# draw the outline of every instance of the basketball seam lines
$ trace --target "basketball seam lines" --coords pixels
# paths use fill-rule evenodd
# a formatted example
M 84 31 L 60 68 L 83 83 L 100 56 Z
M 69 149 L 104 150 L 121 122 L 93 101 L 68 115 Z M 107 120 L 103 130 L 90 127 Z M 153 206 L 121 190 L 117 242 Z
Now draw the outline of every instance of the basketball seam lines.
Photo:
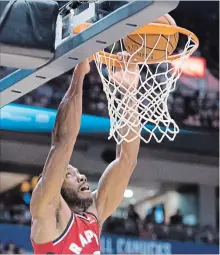
M 141 44 L 138 42 L 137 42 L 131 38 L 129 37 L 131 36 L 127 36 L 127 38 L 128 38 L 133 42 L 141 46 L 143 45 Z M 145 48 L 152 50 L 153 48 L 148 47 L 145 45 L 144 44 Z M 154 49 L 158 51 L 163 51 L 163 52 L 166 50 L 158 49 Z
M 172 25 L 167 17 L 164 15 L 164 18 L 167 20 L 170 25 Z M 175 41 L 177 44 L 177 38 L 176 37 L 177 33 L 174 34 Z M 170 45 L 172 46 L 173 52 L 175 50 L 172 44 L 170 42 Z
M 127 36 L 127 38 L 128 38 L 133 42 L 141 46 L 143 45 L 141 44 L 138 42 L 137 42 L 130 37 L 131 36 Z M 169 41 L 170 46 L 172 47 L 172 51 L 173 51 L 175 50 L 173 44 Z M 172 25 L 167 17 L 164 15 L 164 18 L 167 20 L 168 24 Z M 154 49 L 145 45 L 144 46 L 144 47 L 150 50 Z M 175 42 L 177 42 L 177 38 L 176 37 L 177 33 L 175 33 L 174 36 Z M 167 41 L 168 41 L 166 37 L 167 36 L 161 35 L 161 37 L 162 37 Z M 156 48 L 155 50 L 160 51 L 164 51 L 164 50 Z
M 164 17 L 168 22 L 171 26 L 172 25 L 169 21 L 167 17 L 164 15 Z M 175 32 L 174 37 L 177 43 L 177 40 L 176 35 L 179 33 L 176 33 Z

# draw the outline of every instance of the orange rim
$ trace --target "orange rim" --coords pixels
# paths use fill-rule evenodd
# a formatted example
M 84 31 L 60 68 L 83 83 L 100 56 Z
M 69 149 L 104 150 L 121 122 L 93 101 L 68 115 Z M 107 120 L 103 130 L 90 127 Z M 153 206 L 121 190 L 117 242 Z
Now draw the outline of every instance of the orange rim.
M 185 54 L 193 55 L 191 53 L 195 52 L 199 45 L 199 41 L 197 36 L 192 32 L 184 28 L 176 26 L 163 24 L 154 23 L 150 23 L 150 24 L 144 26 L 132 32 L 131 34 L 144 34 L 165 35 L 170 36 L 168 35 L 173 35 L 176 33 L 180 33 L 185 35 L 191 38 L 195 45 L 192 48 L 185 52 Z M 100 57 L 98 61 L 106 65 L 115 66 L 119 66 L 124 65 L 123 61 L 119 61 L 117 55 L 108 53 L 103 51 L 100 51 L 95 54 L 91 57 L 92 59 L 97 61 L 97 59 L 96 55 L 97 53 Z M 92 25 L 91 23 L 84 23 L 73 29 L 73 33 L 78 33 L 86 29 Z M 174 55 L 168 56 L 168 58 L 164 61 L 167 61 L 171 62 L 178 59 L 183 55 L 181 54 L 176 54 Z M 151 60 L 147 60 L 147 64 L 159 63 L 158 62 L 158 61 Z M 135 62 L 132 63 L 135 64 Z

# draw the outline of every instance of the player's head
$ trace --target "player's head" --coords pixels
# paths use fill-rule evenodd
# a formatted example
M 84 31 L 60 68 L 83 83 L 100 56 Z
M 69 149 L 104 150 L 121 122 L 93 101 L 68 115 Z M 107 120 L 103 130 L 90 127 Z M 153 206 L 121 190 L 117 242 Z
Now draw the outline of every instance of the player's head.
M 73 210 L 76 209 L 85 210 L 92 205 L 93 202 L 92 193 L 86 179 L 85 175 L 80 174 L 78 170 L 79 169 L 74 168 L 73 166 L 69 165 L 66 171 L 65 178 L 61 191 L 61 194 L 63 198 L 66 202 Z
M 63 198 L 72 210 L 80 210 L 84 211 L 89 208 L 92 204 L 93 202 L 92 193 L 86 179 L 85 175 L 80 174 L 78 170 L 79 169 L 77 169 L 70 165 L 69 164 L 65 173 L 65 177 L 61 190 L 61 194 Z M 38 179 L 40 181 L 42 174 L 41 174 Z

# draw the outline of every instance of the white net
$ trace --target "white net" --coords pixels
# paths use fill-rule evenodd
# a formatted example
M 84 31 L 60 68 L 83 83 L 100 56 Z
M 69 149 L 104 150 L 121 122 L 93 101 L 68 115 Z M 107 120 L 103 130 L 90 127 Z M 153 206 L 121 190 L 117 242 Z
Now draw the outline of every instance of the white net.
M 167 102 L 169 95 L 175 88 L 176 83 L 182 72 L 181 68 L 183 61 L 189 57 L 193 52 L 195 47 L 195 43 L 189 35 L 185 45 L 184 50 L 180 53 L 180 57 L 176 63 L 176 65 L 172 65 L 168 59 L 168 52 L 169 36 L 167 41 L 166 54 L 165 60 L 156 64 L 147 64 L 162 35 L 160 35 L 157 42 L 154 47 L 143 62 L 138 62 L 139 68 L 138 74 L 139 80 L 139 85 L 135 90 L 131 90 L 126 86 L 123 85 L 127 74 L 131 73 L 129 66 L 136 55 L 146 45 L 145 41 L 141 35 L 142 44 L 130 57 L 130 61 L 126 62 L 123 58 L 123 76 L 119 84 L 113 76 L 116 69 L 114 65 L 110 65 L 111 61 L 118 61 L 112 57 L 105 53 L 106 52 L 113 54 L 124 51 L 123 41 L 121 40 L 102 52 L 102 56 L 100 53 L 96 53 L 95 58 L 96 65 L 103 84 L 103 89 L 107 97 L 108 103 L 108 108 L 110 119 L 110 130 L 109 139 L 113 137 L 119 145 L 123 141 L 130 142 L 138 136 L 146 143 L 149 143 L 153 137 L 159 144 L 166 136 L 172 142 L 179 131 L 178 126 L 171 117 L 169 113 Z M 129 118 L 127 113 L 137 110 L 132 107 L 129 107 L 129 100 L 135 100 L 138 109 L 137 118 L 139 119 Z M 125 127 L 129 130 L 124 134 L 120 130 Z M 129 131 L 133 131 L 134 135 L 131 137 L 128 136 Z M 130 86 L 132 87 L 134 82 L 131 79 Z M 137 125 L 141 125 L 141 129 L 137 129 Z M 106 64 L 106 65 L 102 63 L 104 58 Z

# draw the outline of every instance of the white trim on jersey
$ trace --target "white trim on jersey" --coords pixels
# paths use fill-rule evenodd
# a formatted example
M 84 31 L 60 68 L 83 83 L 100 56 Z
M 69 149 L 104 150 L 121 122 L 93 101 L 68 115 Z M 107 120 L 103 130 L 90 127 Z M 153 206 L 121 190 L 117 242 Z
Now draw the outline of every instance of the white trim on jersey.
M 89 221 L 88 215 L 87 217 L 86 217 L 80 214 L 74 213 L 75 215 L 88 221 Z

